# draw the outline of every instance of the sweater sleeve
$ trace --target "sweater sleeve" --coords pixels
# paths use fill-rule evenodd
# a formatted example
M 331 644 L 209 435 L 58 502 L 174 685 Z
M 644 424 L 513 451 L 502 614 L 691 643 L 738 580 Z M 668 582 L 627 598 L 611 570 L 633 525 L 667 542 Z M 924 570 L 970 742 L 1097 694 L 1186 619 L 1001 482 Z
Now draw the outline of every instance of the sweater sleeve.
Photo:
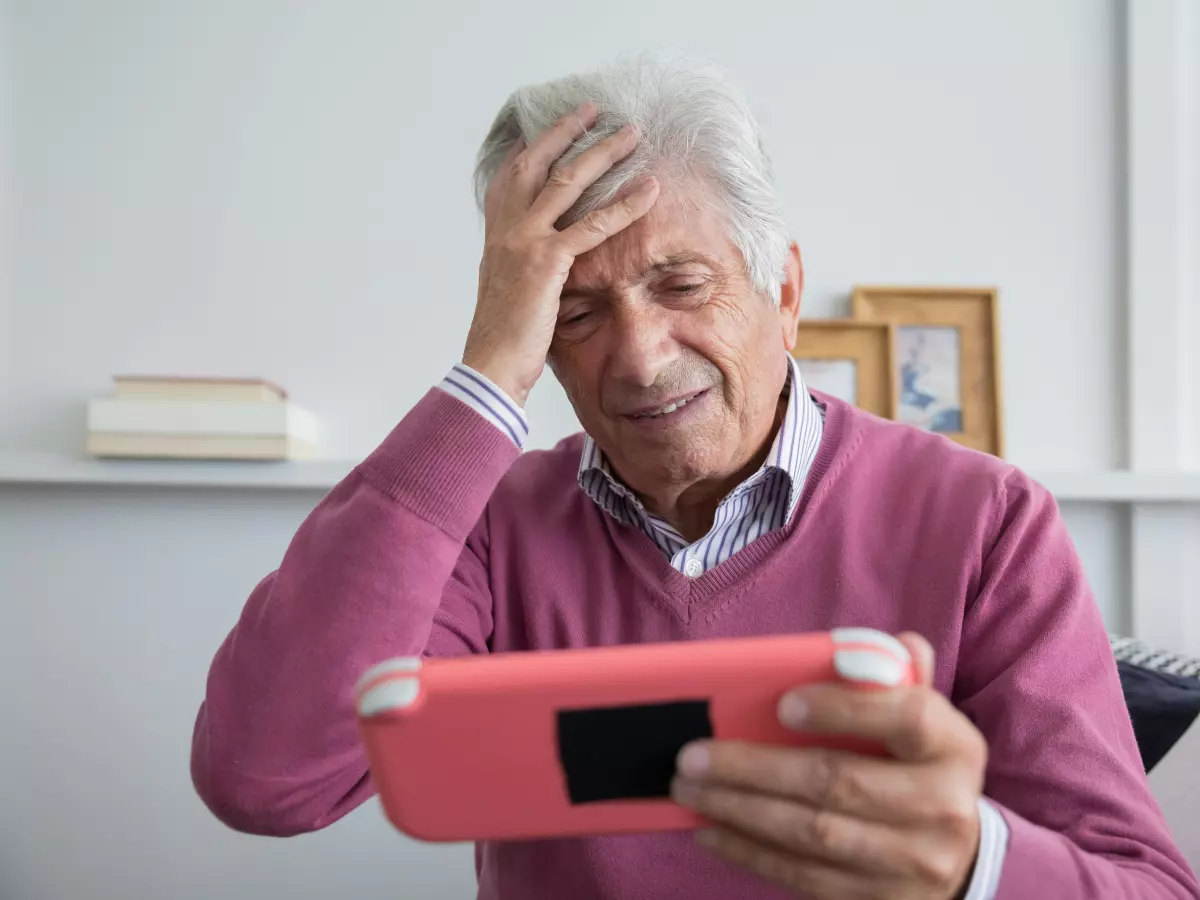
M 1105 628 L 1074 549 L 1051 495 L 1018 472 L 1006 476 L 994 538 L 984 555 L 977 595 L 966 611 L 953 700 L 986 736 L 990 748 L 985 793 L 1009 826 L 1009 841 L 995 900 L 1126 898 L 1200 898 L 1198 883 L 1171 838 L 1145 778 Z
M 255 587 L 237 623 L 214 656 L 193 735 L 191 774 L 198 794 L 214 814 L 232 828 L 256 834 L 289 835 L 324 828 L 372 795 L 354 713 L 354 685 L 365 669 L 391 656 L 485 652 L 492 628 L 491 596 L 488 587 L 485 507 L 496 485 L 520 452 L 510 438 L 451 395 L 435 388 L 406 416 L 376 451 L 333 489 L 305 520 L 288 547 L 280 567 Z

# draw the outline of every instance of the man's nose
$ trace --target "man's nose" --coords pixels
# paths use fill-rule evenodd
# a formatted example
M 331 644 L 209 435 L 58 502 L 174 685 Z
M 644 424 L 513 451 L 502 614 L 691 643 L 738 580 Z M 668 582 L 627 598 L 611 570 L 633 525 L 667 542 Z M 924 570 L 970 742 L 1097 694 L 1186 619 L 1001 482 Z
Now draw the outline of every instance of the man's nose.
M 678 355 L 678 346 L 672 335 L 669 318 L 664 311 L 653 306 L 631 309 L 623 309 L 616 315 L 617 339 L 611 375 L 621 380 L 647 389 L 655 384 L 660 374 L 674 363 Z

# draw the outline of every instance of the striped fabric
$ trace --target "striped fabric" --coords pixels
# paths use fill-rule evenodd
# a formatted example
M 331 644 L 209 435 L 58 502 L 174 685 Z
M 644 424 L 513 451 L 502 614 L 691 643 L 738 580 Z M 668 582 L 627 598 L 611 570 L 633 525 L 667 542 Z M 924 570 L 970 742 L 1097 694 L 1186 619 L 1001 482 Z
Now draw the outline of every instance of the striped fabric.
M 473 369 L 460 363 L 455 365 L 439 385 L 441 389 L 465 403 L 510 437 L 519 448 L 523 449 L 529 433 L 528 421 L 522 408 L 492 381 Z
M 786 414 L 762 468 L 735 489 L 719 504 L 711 530 L 696 542 L 690 544 L 672 525 L 647 511 L 639 499 L 616 478 L 602 452 L 590 437 L 585 438 L 578 478 L 581 489 L 616 520 L 640 529 L 655 542 L 676 570 L 695 578 L 736 554 L 754 540 L 783 526 L 795 511 L 809 470 L 817 453 L 823 429 L 822 410 L 809 395 L 795 361 L 791 358 L 785 389 L 790 395 Z
M 1116 659 L 1128 662 L 1151 670 L 1188 678 L 1200 679 L 1200 658 L 1161 650 L 1137 639 L 1109 634 L 1109 640 Z

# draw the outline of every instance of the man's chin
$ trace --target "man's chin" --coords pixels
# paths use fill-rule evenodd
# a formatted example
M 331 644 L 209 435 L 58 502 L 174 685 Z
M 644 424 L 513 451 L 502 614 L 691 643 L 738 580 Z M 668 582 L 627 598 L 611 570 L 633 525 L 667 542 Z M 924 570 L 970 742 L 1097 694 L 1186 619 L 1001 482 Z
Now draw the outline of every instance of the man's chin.
M 619 429 L 605 441 L 611 449 L 601 448 L 616 471 L 631 482 L 630 486 L 641 492 L 668 484 L 685 483 L 703 479 L 704 473 L 720 467 L 716 459 L 719 455 L 709 429 L 663 430 L 648 435 L 638 432 L 631 434 Z

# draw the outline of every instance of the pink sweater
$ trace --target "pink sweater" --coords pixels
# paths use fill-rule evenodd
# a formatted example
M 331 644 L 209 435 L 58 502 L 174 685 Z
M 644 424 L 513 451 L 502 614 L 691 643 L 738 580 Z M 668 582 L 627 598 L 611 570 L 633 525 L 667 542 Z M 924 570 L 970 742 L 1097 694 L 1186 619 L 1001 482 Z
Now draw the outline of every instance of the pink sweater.
M 793 520 L 695 580 L 675 570 L 646 535 L 614 522 L 575 486 L 582 437 L 568 438 L 552 450 L 520 454 L 507 437 L 457 400 L 433 389 L 378 448 L 321 502 L 297 532 L 279 569 L 260 582 L 214 660 L 194 733 L 192 773 L 202 800 L 230 827 L 257 834 L 290 835 L 327 827 L 373 794 L 353 717 L 353 686 L 364 668 L 394 654 L 458 654 L 809 631 L 856 625 L 925 634 L 937 651 L 936 685 L 986 734 L 991 750 L 985 791 L 1011 829 L 997 900 L 1200 897 L 1195 879 L 1173 844 L 1145 781 L 1103 624 L 1052 498 L 1017 469 L 944 440 L 867 416 L 829 397 L 822 445 Z M 720 898 L 730 900 L 783 896 L 756 878 L 709 857 L 685 834 L 482 844 L 477 851 L 481 898 Z

